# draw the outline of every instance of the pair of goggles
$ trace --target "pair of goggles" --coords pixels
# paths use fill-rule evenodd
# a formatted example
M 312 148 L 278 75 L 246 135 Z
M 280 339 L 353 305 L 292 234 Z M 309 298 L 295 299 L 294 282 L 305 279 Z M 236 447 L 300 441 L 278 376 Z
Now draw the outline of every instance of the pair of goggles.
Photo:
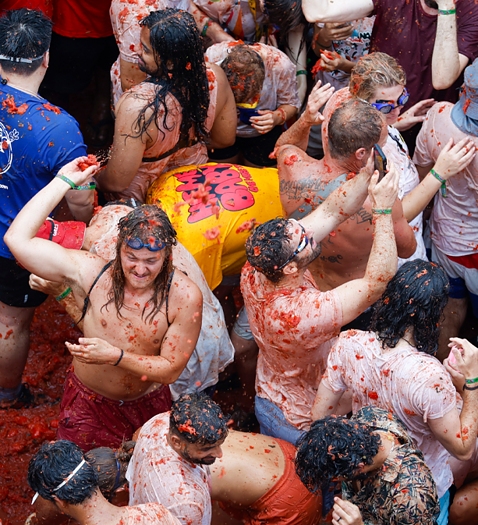
M 378 100 L 375 102 L 370 104 L 376 108 L 376 109 L 384 114 L 388 114 L 395 109 L 402 107 L 407 104 L 410 96 L 405 87 L 402 93 L 397 101 L 397 105 L 394 105 L 394 101 Z
M 135 250 L 139 250 L 146 247 L 149 251 L 155 252 L 160 251 L 167 245 L 163 241 L 156 239 L 151 243 L 144 244 L 142 240 L 137 237 L 131 237 L 126 240 L 126 245 L 131 248 Z
M 294 219 L 290 219 L 289 221 L 293 221 L 297 223 L 301 228 L 302 232 L 297 249 L 290 256 L 281 266 L 276 269 L 281 270 L 288 264 L 302 251 L 306 248 L 309 243 L 309 239 L 302 224 L 298 222 L 298 221 Z

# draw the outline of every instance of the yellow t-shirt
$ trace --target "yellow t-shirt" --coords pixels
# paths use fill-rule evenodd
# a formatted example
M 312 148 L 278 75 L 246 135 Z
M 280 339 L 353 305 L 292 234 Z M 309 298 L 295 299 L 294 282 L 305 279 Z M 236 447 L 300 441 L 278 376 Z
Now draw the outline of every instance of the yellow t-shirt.
M 160 205 L 168 215 L 178 235 L 178 239 L 192 254 L 201 268 L 211 289 L 215 288 L 221 283 L 223 276 L 239 274 L 246 260 L 245 242 L 250 234 L 250 222 L 263 223 L 274 218 L 283 216 L 279 193 L 279 180 L 277 170 L 272 168 L 260 169 L 228 164 L 209 163 L 201 166 L 187 166 L 162 174 L 151 186 L 147 194 L 146 203 Z M 203 189 L 207 180 L 209 185 Z

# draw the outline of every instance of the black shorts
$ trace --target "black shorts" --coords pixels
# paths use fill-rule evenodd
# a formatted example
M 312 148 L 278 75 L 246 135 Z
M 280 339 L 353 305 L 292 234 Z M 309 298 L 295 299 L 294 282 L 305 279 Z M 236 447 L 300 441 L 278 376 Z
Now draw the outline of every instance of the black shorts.
M 99 38 L 72 38 L 63 36 L 53 32 L 50 49 L 50 63 L 43 84 L 44 88 L 59 93 L 79 93 L 88 87 L 95 73 L 96 67 L 107 72 L 120 54 L 114 36 Z
M 14 259 L 0 257 L 0 301 L 6 305 L 21 308 L 36 307 L 42 304 L 48 297 L 48 295 L 31 289 L 29 285 L 29 277 L 31 273 L 20 267 Z
M 263 135 L 248 138 L 236 137 L 236 142 L 232 146 L 221 149 L 216 149 L 208 154 L 211 161 L 219 161 L 233 157 L 242 151 L 244 158 L 255 165 L 268 167 L 276 165 L 276 159 L 270 159 L 269 156 L 273 151 L 276 143 L 282 132 L 282 126 L 276 126 L 269 132 Z

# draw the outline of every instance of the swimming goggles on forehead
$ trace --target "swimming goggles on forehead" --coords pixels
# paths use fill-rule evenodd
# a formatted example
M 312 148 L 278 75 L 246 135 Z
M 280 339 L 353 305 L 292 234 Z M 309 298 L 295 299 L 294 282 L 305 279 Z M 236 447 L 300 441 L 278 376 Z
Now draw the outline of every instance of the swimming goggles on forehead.
M 135 250 L 139 250 L 146 247 L 149 251 L 155 252 L 160 251 L 167 245 L 162 240 L 155 239 L 151 242 L 147 244 L 143 243 L 143 241 L 137 237 L 131 237 L 126 240 L 126 245 L 131 248 Z
M 375 102 L 370 104 L 376 108 L 376 109 L 384 114 L 388 114 L 392 111 L 407 104 L 410 96 L 405 87 L 402 93 L 397 101 L 397 105 L 394 105 L 394 101 L 378 100 Z
M 289 258 L 279 267 L 277 267 L 277 270 L 281 270 L 283 268 L 288 264 L 301 252 L 306 248 L 309 243 L 309 239 L 302 224 L 294 219 L 290 219 L 289 222 L 293 221 L 297 223 L 297 224 L 302 230 L 302 232 L 297 249 L 293 252 Z

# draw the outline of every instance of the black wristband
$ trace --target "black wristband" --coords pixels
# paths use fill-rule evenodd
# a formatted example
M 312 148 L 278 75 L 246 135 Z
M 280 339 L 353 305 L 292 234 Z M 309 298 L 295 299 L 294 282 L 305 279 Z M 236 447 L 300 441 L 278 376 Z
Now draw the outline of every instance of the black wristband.
M 464 387 L 463 385 L 463 390 L 476 390 L 478 389 L 478 385 L 474 387 L 470 387 L 465 383 Z
M 117 366 L 121 361 L 123 357 L 124 354 L 123 349 L 119 349 L 121 350 L 121 354 L 118 360 L 113 366 Z

